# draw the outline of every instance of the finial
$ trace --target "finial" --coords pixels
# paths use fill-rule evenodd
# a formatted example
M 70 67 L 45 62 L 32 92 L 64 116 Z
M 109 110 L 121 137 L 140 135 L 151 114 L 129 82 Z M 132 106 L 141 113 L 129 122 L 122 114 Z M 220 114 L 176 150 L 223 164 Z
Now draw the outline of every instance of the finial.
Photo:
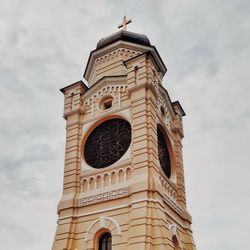
M 127 19 L 125 13 L 125 9 L 124 11 L 124 16 L 122 20 L 122 23 L 118 25 L 118 29 L 122 28 L 122 30 L 126 30 L 127 29 L 127 25 L 133 21 L 131 19 Z

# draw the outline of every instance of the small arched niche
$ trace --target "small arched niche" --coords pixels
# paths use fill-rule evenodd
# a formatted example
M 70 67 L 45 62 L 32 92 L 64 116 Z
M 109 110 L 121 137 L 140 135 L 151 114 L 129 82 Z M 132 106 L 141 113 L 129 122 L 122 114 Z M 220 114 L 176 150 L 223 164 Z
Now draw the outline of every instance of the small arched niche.
M 163 106 L 161 106 L 160 109 L 161 117 L 165 119 L 166 115 L 166 114 L 165 110 Z
M 100 100 L 99 107 L 100 110 L 104 111 L 109 109 L 113 106 L 114 102 L 114 98 L 111 96 L 106 96 Z

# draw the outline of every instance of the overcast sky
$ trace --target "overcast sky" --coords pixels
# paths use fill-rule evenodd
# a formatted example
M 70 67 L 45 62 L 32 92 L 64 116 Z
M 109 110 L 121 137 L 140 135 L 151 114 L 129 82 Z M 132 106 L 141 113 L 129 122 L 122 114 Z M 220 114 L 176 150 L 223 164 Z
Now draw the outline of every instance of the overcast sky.
M 125 9 L 127 17 L 134 19 L 128 30 L 145 34 L 157 48 L 168 69 L 163 82 L 173 101 L 179 100 L 187 115 L 184 119 L 185 136 L 184 141 L 184 161 L 188 208 L 193 218 L 194 239 L 199 250 L 236 250 L 249 248 L 250 214 L 250 166 L 249 162 L 250 148 L 250 81 L 250 2 L 246 0 L 177 0 L 112 1 L 108 0 L 88 1 L 82 0 L 0 0 L 0 106 L 1 110 L 0 137 L 0 212 L 0 227 L 1 249 L 10 250 L 45 250 L 51 248 L 55 232 L 57 216 L 56 207 L 61 196 L 64 158 L 65 132 L 65 122 L 62 117 L 63 107 L 63 96 L 59 89 L 76 81 L 81 80 L 90 51 L 94 49 L 98 40 L 115 32 Z

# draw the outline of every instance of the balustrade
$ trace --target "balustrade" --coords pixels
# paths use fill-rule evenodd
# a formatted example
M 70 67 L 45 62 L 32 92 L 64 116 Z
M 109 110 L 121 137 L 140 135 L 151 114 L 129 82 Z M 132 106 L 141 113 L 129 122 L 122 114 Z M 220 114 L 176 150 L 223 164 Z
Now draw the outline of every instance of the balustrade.
M 126 168 L 121 168 L 114 170 L 110 170 L 109 172 L 105 172 L 101 174 L 99 174 L 83 177 L 81 179 L 81 192 L 85 192 L 94 190 L 102 188 L 108 186 L 110 186 L 127 181 L 131 179 L 131 167 L 124 167 Z
M 163 188 L 166 195 L 168 195 L 171 199 L 176 200 L 177 194 L 177 192 L 171 183 L 167 179 L 162 177 L 161 175 L 159 178 L 161 182 Z

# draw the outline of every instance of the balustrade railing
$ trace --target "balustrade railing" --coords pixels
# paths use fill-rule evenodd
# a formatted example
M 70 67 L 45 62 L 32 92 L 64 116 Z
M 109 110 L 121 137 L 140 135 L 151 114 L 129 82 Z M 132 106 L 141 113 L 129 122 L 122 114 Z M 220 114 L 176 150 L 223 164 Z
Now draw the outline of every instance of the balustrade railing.
M 167 195 L 172 199 L 176 201 L 177 196 L 177 192 L 171 183 L 165 178 L 161 176 L 159 178 L 160 180 L 165 193 Z
M 81 177 L 81 192 L 86 192 L 99 189 L 118 184 L 118 183 L 122 183 L 131 179 L 131 171 L 132 173 L 131 167 L 122 167 L 124 168 L 113 169 L 109 171 L 102 173 L 94 174 L 87 176 L 85 176 Z

